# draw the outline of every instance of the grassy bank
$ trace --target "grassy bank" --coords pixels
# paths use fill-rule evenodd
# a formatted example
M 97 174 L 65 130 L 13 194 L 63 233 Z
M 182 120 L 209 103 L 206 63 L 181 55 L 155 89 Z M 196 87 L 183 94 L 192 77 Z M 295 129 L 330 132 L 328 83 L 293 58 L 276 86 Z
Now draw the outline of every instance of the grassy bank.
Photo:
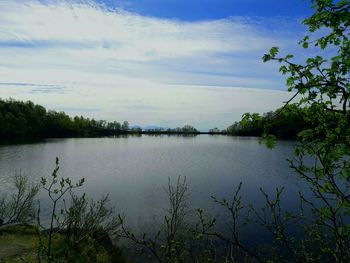
M 63 262 L 95 262 L 100 263 L 115 262 L 126 263 L 130 262 L 123 253 L 122 249 L 115 246 L 108 240 L 98 240 L 90 239 L 82 245 L 80 245 L 73 250 L 68 247 L 62 235 L 56 234 L 53 240 L 53 258 L 56 258 L 60 262 L 60 258 L 70 259 Z M 7 227 L 1 230 L 0 239 L 0 262 L 8 263 L 27 262 L 38 262 L 37 255 L 38 249 L 40 246 L 40 241 L 37 228 L 30 225 L 18 225 Z M 41 237 L 43 242 L 47 241 L 47 238 L 43 233 Z
M 0 262 L 22 262 L 26 261 L 33 262 L 36 260 L 36 249 L 39 243 L 37 231 L 34 227 L 27 225 L 22 225 L 20 226 L 13 226 L 5 228 L 1 231 L 0 240 Z

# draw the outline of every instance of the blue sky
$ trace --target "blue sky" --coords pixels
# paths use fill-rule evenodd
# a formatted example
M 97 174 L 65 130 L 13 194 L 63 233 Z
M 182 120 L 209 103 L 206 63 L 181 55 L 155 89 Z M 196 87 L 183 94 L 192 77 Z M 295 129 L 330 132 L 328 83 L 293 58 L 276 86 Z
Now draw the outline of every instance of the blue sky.
M 310 7 L 309 1 L 305 0 L 221 0 L 135 0 L 131 1 L 125 0 L 99 0 L 98 2 L 111 8 L 122 7 L 127 10 L 139 13 L 141 15 L 165 18 L 174 18 L 189 21 L 201 20 L 218 19 L 226 18 L 232 16 L 257 16 L 264 17 L 279 16 L 302 17 L 309 16 L 312 11 Z
M 129 120 L 131 124 L 173 127 L 191 124 L 200 129 L 215 127 L 224 128 L 236 121 L 245 112 L 265 112 L 280 107 L 291 94 L 287 93 L 283 78 L 278 72 L 278 65 L 272 63 L 264 64 L 261 60 L 262 55 L 272 46 L 279 46 L 283 53 L 293 53 L 302 59 L 306 53 L 296 44 L 306 34 L 306 28 L 299 23 L 311 13 L 308 1 L 298 0 L 200 0 L 140 0 L 70 1 L 32 0 L 26 1 L 2 0 L 0 6 L 0 97 L 34 101 L 51 109 L 63 110 L 70 114 L 110 120 Z

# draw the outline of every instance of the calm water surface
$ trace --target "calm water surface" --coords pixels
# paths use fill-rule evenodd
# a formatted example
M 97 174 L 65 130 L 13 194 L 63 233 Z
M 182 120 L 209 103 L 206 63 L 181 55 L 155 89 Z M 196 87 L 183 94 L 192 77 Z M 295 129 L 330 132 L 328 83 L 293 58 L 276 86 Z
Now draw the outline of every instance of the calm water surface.
M 301 182 L 288 166 L 286 159 L 292 157 L 293 147 L 293 142 L 280 141 L 274 150 L 268 149 L 255 138 L 200 135 L 195 137 L 167 136 L 153 136 L 106 138 L 56 139 L 38 143 L 30 144 L 0 146 L 0 181 L 3 188 L 15 172 L 23 171 L 34 180 L 38 180 L 43 176 L 48 176 L 52 172 L 56 156 L 60 159 L 60 174 L 77 180 L 83 177 L 87 180 L 83 189 L 91 198 L 98 198 L 108 193 L 110 197 L 112 205 L 116 207 L 117 211 L 125 214 L 133 224 L 141 226 L 154 221 L 162 221 L 162 215 L 167 205 L 165 190 L 169 177 L 174 183 L 179 175 L 186 176 L 189 187 L 189 203 L 192 208 L 203 208 L 210 212 L 215 214 L 218 207 L 212 203 L 211 196 L 229 198 L 235 186 L 243 182 L 242 195 L 245 203 L 261 204 L 263 198 L 258 188 L 263 187 L 267 192 L 272 193 L 276 187 L 288 186 L 284 199 L 286 208 L 294 209 L 297 204 L 297 192 L 301 187 Z

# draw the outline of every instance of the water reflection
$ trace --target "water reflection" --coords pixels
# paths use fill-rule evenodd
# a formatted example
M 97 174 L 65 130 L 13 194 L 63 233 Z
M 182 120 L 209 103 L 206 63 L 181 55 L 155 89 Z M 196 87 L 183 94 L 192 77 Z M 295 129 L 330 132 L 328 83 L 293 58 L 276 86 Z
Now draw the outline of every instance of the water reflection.
M 273 193 L 276 187 L 287 186 L 284 196 L 284 207 L 294 211 L 298 206 L 297 193 L 303 186 L 299 179 L 288 166 L 285 158 L 292 157 L 293 142 L 281 141 L 275 149 L 271 150 L 260 144 L 258 138 L 201 135 L 197 136 L 151 135 L 134 136 L 129 135 L 110 138 L 54 139 L 29 144 L 9 145 L 0 145 L 0 179 L 4 182 L 19 170 L 25 171 L 32 180 L 38 180 L 43 176 L 47 176 L 52 172 L 56 155 L 60 158 L 62 176 L 68 176 L 77 181 L 82 177 L 86 178 L 86 183 L 81 191 L 85 191 L 92 198 L 96 199 L 107 193 L 110 194 L 111 204 L 127 216 L 129 222 L 140 228 L 147 228 L 156 221 L 160 222 L 163 218 L 163 213 L 167 205 L 167 198 L 164 188 L 167 184 L 169 177 L 174 183 L 179 175 L 186 176 L 189 186 L 189 199 L 191 208 L 203 208 L 215 216 L 222 216 L 222 211 L 212 202 L 211 195 L 219 198 L 230 197 L 235 186 L 243 182 L 242 193 L 244 204 L 253 204 L 258 207 L 264 202 L 258 188 L 263 187 L 267 193 Z M 41 195 L 42 201 L 45 206 L 45 197 Z M 255 235 L 254 230 L 249 230 L 251 235 Z

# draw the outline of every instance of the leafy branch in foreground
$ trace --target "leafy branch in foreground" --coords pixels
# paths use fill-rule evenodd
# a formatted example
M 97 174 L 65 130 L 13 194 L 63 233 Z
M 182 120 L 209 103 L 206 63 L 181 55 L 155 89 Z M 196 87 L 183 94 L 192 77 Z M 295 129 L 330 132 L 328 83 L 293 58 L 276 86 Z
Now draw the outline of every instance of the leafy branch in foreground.
M 349 262 L 350 258 L 350 33 L 350 4 L 348 0 L 337 1 L 327 0 L 312 0 L 315 13 L 303 22 L 309 27 L 310 33 L 321 31 L 322 36 L 312 40 L 308 35 L 300 42 L 305 49 L 311 46 L 316 50 L 318 47 L 321 54 L 307 59 L 304 64 L 299 64 L 293 61 L 293 54 L 278 58 L 279 48 L 273 47 L 263 58 L 264 62 L 272 60 L 282 63 L 279 71 L 284 75 L 288 75 L 286 83 L 290 90 L 295 92 L 277 114 L 283 114 L 293 100 L 298 99 L 297 107 L 307 106 L 307 110 L 303 111 L 303 118 L 308 125 L 298 132 L 298 145 L 295 149 L 295 157 L 289 161 L 290 166 L 309 186 L 310 192 L 299 193 L 300 205 L 300 213 L 294 213 L 283 211 L 281 203 L 282 189 L 276 189 L 276 198 L 271 198 L 267 193 L 261 190 L 265 200 L 265 206 L 260 210 L 251 207 L 256 223 L 265 228 L 271 233 L 274 239 L 274 243 L 269 252 L 264 254 L 255 254 L 254 250 L 240 242 L 236 225 L 240 209 L 240 201 L 236 191 L 232 202 L 222 201 L 218 202 L 231 214 L 232 234 L 228 237 L 214 231 L 208 231 L 215 221 L 205 221 L 201 215 L 202 226 L 209 227 L 202 229 L 203 233 L 214 236 L 231 244 L 246 252 L 249 260 L 264 262 Z M 254 123 L 260 124 L 258 115 L 246 114 L 243 118 L 241 124 L 253 128 L 258 127 Z M 299 228 L 301 234 L 297 234 L 290 231 L 291 225 Z M 269 131 L 268 121 L 262 129 Z M 273 146 L 273 137 L 269 137 L 269 144 Z M 271 122 L 277 116 L 271 115 Z M 246 261 L 247 257 L 241 257 Z
M 43 189 L 47 191 L 49 197 L 52 203 L 52 208 L 50 216 L 50 224 L 48 229 L 42 226 L 40 219 L 40 209 L 37 216 L 38 224 L 44 232 L 39 232 L 39 239 L 40 241 L 38 253 L 38 261 L 44 260 L 48 262 L 52 262 L 56 261 L 73 262 L 77 260 L 92 260 L 97 256 L 93 254 L 82 256 L 82 251 L 92 245 L 95 247 L 100 243 L 109 249 L 109 254 L 116 254 L 118 250 L 112 243 L 112 238 L 116 239 L 119 229 L 120 221 L 113 209 L 108 207 L 108 195 L 103 197 L 97 201 L 87 199 L 85 194 L 78 196 L 74 193 L 74 189 L 83 186 L 84 179 L 79 180 L 77 183 L 73 183 L 69 177 L 64 178 L 59 176 L 59 162 L 57 157 L 54 171 L 49 179 L 42 178 L 42 183 Z M 49 233 L 46 239 L 45 233 Z M 46 245 L 43 241 L 47 239 Z
M 30 184 L 26 175 L 20 173 L 15 175 L 13 181 L 15 188 L 15 192 L 8 197 L 4 195 L 0 197 L 0 228 L 13 224 L 28 223 L 32 221 L 35 217 L 35 207 L 34 202 L 37 195 L 40 189 L 38 185 L 34 184 Z
M 70 245 L 74 247 L 88 238 L 100 239 L 101 238 L 117 238 L 119 231 L 120 221 L 114 210 L 107 207 L 108 201 L 109 203 L 108 195 L 104 196 L 99 201 L 89 200 L 87 199 L 85 194 L 79 197 L 72 193 L 71 196 L 71 203 L 69 208 L 65 208 L 64 219 L 62 223 L 62 227 L 64 230 L 64 234 L 65 238 Z
M 64 196 L 68 192 L 75 188 L 83 186 L 84 180 L 83 178 L 78 182 L 74 184 L 72 183 L 70 178 L 59 178 L 58 173 L 60 168 L 59 165 L 59 160 L 60 159 L 56 158 L 56 162 L 54 170 L 52 174 L 49 183 L 46 178 L 41 178 L 41 182 L 43 189 L 47 191 L 49 197 L 52 202 L 52 209 L 50 218 L 50 222 L 47 245 L 47 249 L 46 256 L 47 254 L 47 259 L 50 263 L 51 257 L 52 239 L 54 231 L 58 232 L 60 223 L 59 221 L 59 217 L 56 211 L 58 203 Z M 55 220 L 56 221 L 57 229 L 54 228 Z
M 145 233 L 141 236 L 135 235 L 125 224 L 124 219 L 120 217 L 122 221 L 122 237 L 130 240 L 140 248 L 143 255 L 151 262 L 167 263 L 178 262 L 212 262 L 211 260 L 209 248 L 206 243 L 203 247 L 203 242 L 200 242 L 194 229 L 192 229 L 188 222 L 188 202 L 187 204 L 188 186 L 186 181 L 186 177 L 179 176 L 175 185 L 172 185 L 170 179 L 166 191 L 168 198 L 169 206 L 165 214 L 163 223 L 157 228 L 159 229 L 154 235 Z
M 281 57 L 277 56 L 279 51 L 277 47 L 272 48 L 263 58 L 264 61 L 274 60 L 281 63 L 280 72 L 285 75 L 289 75 L 286 81 L 290 91 L 294 91 L 302 96 L 299 103 L 309 106 L 305 117 L 312 124 L 312 128 L 305 129 L 299 133 L 299 144 L 295 150 L 295 158 L 289 160 L 291 168 L 308 184 L 312 193 L 312 198 L 302 193 L 300 195 L 302 205 L 304 210 L 311 210 L 313 216 L 307 220 L 314 228 L 311 233 L 316 237 L 309 242 L 316 241 L 317 236 L 321 251 L 317 258 L 329 261 L 342 262 L 348 262 L 350 258 L 350 153 L 350 33 L 350 1 L 313 0 L 314 14 L 303 22 L 309 27 L 310 32 L 320 31 L 322 36 L 312 40 L 310 36 L 306 36 L 300 43 L 306 48 L 312 46 L 324 56 L 319 55 L 307 59 L 304 64 L 293 63 L 293 55 L 288 55 Z
M 203 210 L 198 209 L 199 222 L 196 230 L 200 238 L 209 237 L 228 245 L 228 251 L 219 255 L 215 258 L 216 262 L 294 262 L 298 263 L 305 262 L 346 262 L 349 258 L 346 253 L 345 248 L 346 241 L 343 239 L 348 238 L 349 234 L 338 222 L 337 226 L 332 225 L 331 220 L 339 221 L 340 218 L 333 214 L 329 213 L 325 207 L 315 203 L 318 199 L 311 199 L 300 194 L 300 209 L 299 213 L 293 213 L 284 209 L 282 204 L 284 188 L 277 189 L 273 198 L 262 189 L 260 189 L 264 199 L 264 206 L 258 209 L 252 205 L 244 206 L 240 194 L 242 184 L 240 184 L 234 192 L 231 200 L 224 199 L 220 200 L 213 197 L 214 202 L 220 205 L 227 214 L 220 217 L 209 217 L 204 214 Z M 254 227 L 255 231 L 259 233 L 267 232 L 271 238 L 271 242 L 265 240 L 263 244 L 254 245 L 240 233 L 245 233 L 246 229 Z M 343 230 L 342 236 L 334 234 L 339 233 L 339 230 Z M 306 209 L 305 204 L 309 205 L 313 209 Z M 223 230 L 223 221 L 226 225 L 226 230 Z
M 227 233 L 220 230 L 215 230 L 214 228 L 218 222 L 217 218 L 205 218 L 202 208 L 197 210 L 199 218 L 199 222 L 197 226 L 197 233 L 202 236 L 207 236 L 216 238 L 226 243 L 229 247 L 228 256 L 225 257 L 225 262 L 235 262 L 244 260 L 253 259 L 259 262 L 265 262 L 259 252 L 253 249 L 249 248 L 242 243 L 241 236 L 241 232 L 244 228 L 250 221 L 249 218 L 249 214 L 242 215 L 244 207 L 242 204 L 242 199 L 239 193 L 241 192 L 242 183 L 240 183 L 237 188 L 234 192 L 231 201 L 229 201 L 226 199 L 219 200 L 215 197 L 212 197 L 215 203 L 221 206 L 228 214 L 226 215 L 229 220 L 230 231 Z

